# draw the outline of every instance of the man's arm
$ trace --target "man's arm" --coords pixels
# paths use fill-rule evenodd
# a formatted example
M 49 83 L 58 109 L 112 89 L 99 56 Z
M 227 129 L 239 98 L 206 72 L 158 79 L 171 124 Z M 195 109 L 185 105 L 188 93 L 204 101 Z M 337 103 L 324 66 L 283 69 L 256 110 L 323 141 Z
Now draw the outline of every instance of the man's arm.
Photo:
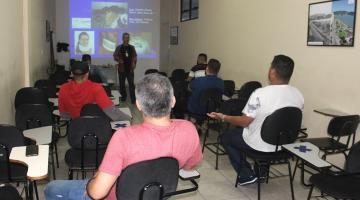
M 96 199 L 102 199 L 107 196 L 110 191 L 112 187 L 115 183 L 118 177 L 110 174 L 98 171 L 93 178 L 89 180 L 86 190 L 87 190 L 87 193 L 91 198 Z
M 239 116 L 232 116 L 224 115 L 223 113 L 219 113 L 213 112 L 207 114 L 208 116 L 214 119 L 222 120 L 226 122 L 228 122 L 235 125 L 243 127 L 248 127 L 254 119 L 254 118 L 245 115 Z

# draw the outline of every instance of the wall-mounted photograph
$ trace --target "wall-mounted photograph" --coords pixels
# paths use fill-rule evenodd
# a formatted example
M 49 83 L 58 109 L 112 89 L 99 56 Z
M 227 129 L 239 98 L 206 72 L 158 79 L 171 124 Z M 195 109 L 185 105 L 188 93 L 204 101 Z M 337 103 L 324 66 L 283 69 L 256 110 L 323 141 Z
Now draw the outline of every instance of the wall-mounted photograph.
M 356 17 L 356 8 L 357 0 L 335 0 L 333 1 L 327 1 L 323 2 L 313 3 L 309 5 L 308 28 L 307 46 L 346 46 L 350 47 L 354 46 L 355 25 Z

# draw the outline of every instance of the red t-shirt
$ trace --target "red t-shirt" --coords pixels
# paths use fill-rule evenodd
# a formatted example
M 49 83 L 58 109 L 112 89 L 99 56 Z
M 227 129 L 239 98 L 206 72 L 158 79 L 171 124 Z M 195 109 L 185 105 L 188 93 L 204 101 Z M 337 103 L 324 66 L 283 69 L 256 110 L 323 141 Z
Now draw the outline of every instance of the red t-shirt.
M 90 103 L 95 103 L 103 109 L 105 109 L 113 105 L 112 102 L 107 95 L 102 85 L 93 82 L 89 80 L 87 80 L 82 83 L 76 83 L 75 81 L 71 81 L 65 84 L 60 88 L 59 95 L 59 109 L 60 113 L 69 113 L 73 119 L 80 117 L 80 112 L 83 106 Z
M 122 170 L 127 167 L 127 166 L 141 161 L 155 159 L 161 157 L 173 157 L 178 160 L 180 168 L 190 169 L 197 165 L 202 159 L 202 152 L 197 131 L 194 125 L 188 121 L 182 120 L 172 120 L 171 126 L 162 127 L 147 123 L 141 124 L 118 130 L 112 137 L 108 146 L 104 157 L 99 169 L 99 171 L 116 176 L 120 175 Z M 111 200 L 116 200 L 115 186 L 114 186 L 106 199 Z

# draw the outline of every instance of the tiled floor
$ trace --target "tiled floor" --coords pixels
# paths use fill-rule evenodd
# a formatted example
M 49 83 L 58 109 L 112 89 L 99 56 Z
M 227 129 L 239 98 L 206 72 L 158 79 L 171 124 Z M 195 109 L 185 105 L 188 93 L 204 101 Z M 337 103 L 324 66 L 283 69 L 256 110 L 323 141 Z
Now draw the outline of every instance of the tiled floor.
M 215 155 L 205 149 L 204 155 L 204 159 L 197 169 L 201 175 L 199 182 L 199 190 L 193 193 L 179 196 L 171 199 L 194 200 L 232 200 L 239 199 L 248 200 L 257 199 L 257 188 L 256 184 L 245 186 L 234 187 L 234 184 L 236 175 L 229 162 L 227 156 L 221 156 L 219 160 L 219 170 L 215 170 Z M 261 199 L 278 200 L 286 200 L 291 199 L 289 181 L 288 176 L 280 178 L 270 179 L 268 184 L 261 184 Z M 67 139 L 62 137 L 58 143 L 60 168 L 56 169 L 57 179 L 67 179 L 67 171 L 68 169 L 64 161 L 64 157 L 65 153 L 68 148 Z M 294 181 L 295 199 L 307 199 L 308 189 L 299 184 L 299 175 L 298 173 Z M 132 113 L 134 117 L 133 124 L 141 123 L 141 113 L 132 105 L 127 104 L 125 105 L 131 107 Z M 38 182 L 38 188 L 40 199 L 44 199 L 43 190 L 48 180 Z M 286 173 L 288 167 L 284 165 L 275 167 L 280 171 Z M 179 187 L 186 187 L 187 183 L 179 182 Z M 214 134 L 210 134 L 210 139 L 214 140 Z

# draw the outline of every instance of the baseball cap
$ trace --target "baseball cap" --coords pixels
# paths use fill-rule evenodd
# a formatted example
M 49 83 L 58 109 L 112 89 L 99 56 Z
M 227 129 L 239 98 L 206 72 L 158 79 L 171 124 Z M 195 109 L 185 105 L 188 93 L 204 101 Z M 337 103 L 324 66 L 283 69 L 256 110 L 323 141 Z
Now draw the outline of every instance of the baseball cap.
M 71 68 L 71 72 L 75 75 L 83 75 L 89 72 L 89 65 L 87 63 L 79 61 L 75 61 L 72 65 Z

